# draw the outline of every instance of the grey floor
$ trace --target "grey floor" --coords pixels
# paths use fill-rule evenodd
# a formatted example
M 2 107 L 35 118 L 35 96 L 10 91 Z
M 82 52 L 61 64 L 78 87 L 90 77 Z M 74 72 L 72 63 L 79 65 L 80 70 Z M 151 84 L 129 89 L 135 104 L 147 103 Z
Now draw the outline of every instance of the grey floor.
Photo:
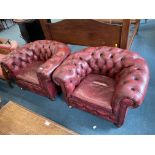
M 150 81 L 147 93 L 145 99 L 143 103 L 139 108 L 135 109 L 129 109 L 124 125 L 120 128 L 115 127 L 113 124 L 105 120 L 85 112 L 77 109 L 69 109 L 63 99 L 62 94 L 58 95 L 55 102 L 53 102 L 46 98 L 30 92 L 25 90 L 22 90 L 17 86 L 15 84 L 13 89 L 9 88 L 5 81 L 0 80 L 0 95 L 3 96 L 1 104 L 5 104 L 10 100 L 12 100 L 35 112 L 44 116 L 61 124 L 66 127 L 75 131 L 81 134 L 103 134 L 107 135 L 120 134 L 155 134 L 155 20 L 148 20 L 146 24 L 143 22 L 141 23 L 138 35 L 135 38 L 131 50 L 136 51 L 147 60 L 150 68 Z M 4 37 L 17 40 L 20 44 L 24 44 L 23 40 L 20 36 L 19 29 L 17 24 L 9 29 L 0 33 L 0 37 Z M 71 49 L 74 51 L 84 48 L 80 46 L 76 46 L 70 45 Z M 93 125 L 97 127 L 96 129 L 93 129 Z

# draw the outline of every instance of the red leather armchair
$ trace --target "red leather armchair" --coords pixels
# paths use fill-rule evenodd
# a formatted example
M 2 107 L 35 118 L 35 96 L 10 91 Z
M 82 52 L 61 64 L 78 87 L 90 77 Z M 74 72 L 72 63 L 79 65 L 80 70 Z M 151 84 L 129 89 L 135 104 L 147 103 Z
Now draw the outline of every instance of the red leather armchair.
M 62 43 L 54 41 L 46 40 L 39 40 L 41 41 L 37 41 L 24 45 L 24 46 L 13 51 L 9 54 L 2 60 L 1 64 L 5 77 L 10 80 L 14 79 L 19 86 L 25 89 L 27 89 L 39 94 L 45 96 L 49 97 L 50 99 L 54 99 L 56 95 L 56 85 L 53 83 L 52 78 L 53 71 L 57 68 L 70 53 L 70 50 L 68 46 Z
M 105 47 L 92 47 L 84 49 L 83 50 L 70 55 L 63 63 L 59 68 L 57 68 L 53 75 L 53 79 L 57 84 L 61 86 L 65 97 L 68 104 L 106 119 L 112 122 L 118 126 L 122 125 L 124 121 L 125 115 L 129 106 L 133 108 L 140 106 L 143 101 L 146 92 L 149 79 L 149 70 L 147 64 L 143 58 L 136 53 L 130 51 L 117 48 L 108 47 L 104 46 Z

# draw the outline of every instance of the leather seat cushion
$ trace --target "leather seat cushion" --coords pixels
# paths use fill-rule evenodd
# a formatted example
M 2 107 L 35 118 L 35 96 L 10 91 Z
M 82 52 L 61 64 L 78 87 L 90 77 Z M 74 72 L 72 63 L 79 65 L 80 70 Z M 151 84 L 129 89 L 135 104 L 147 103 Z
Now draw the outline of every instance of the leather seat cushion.
M 39 83 L 37 75 L 37 71 L 40 66 L 45 62 L 41 61 L 36 61 L 38 62 L 33 62 L 27 65 L 27 67 L 25 68 L 16 76 L 17 80 L 23 80 L 23 81 L 38 85 L 39 85 Z
M 85 104 L 90 104 L 95 107 L 102 108 L 109 111 L 110 113 L 112 110 L 112 108 L 111 103 L 115 87 L 115 82 L 113 79 L 106 76 L 101 75 L 97 74 L 89 74 L 75 89 L 72 95 L 72 97 L 81 102 Z

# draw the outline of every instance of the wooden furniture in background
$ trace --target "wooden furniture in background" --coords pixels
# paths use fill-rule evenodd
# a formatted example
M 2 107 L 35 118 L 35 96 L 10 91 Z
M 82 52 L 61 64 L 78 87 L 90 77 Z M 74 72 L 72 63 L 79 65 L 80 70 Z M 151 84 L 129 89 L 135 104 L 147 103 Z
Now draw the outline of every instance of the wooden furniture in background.
M 36 114 L 21 106 L 11 101 L 4 106 L 0 109 L 0 134 L 4 134 L 9 135 L 7 134 L 19 135 L 23 134 L 30 135 L 72 135 L 76 134 L 76 133 L 46 118 Z
M 51 39 L 59 41 L 66 43 L 81 45 L 88 46 L 104 46 L 102 45 L 110 46 L 114 47 L 115 46 L 125 49 L 130 47 L 132 43 L 133 39 L 137 32 L 139 26 L 140 20 L 135 20 L 135 22 L 132 21 L 134 20 L 127 19 L 121 20 L 117 20 L 113 23 L 112 20 L 108 23 L 103 20 L 105 19 L 92 20 L 94 19 L 67 19 L 54 23 L 49 22 L 49 20 L 43 19 L 41 19 L 40 22 L 46 39 Z M 129 39 L 129 36 L 130 24 L 135 24 L 135 28 L 133 33 Z
M 0 31 L 7 29 L 14 25 L 14 23 L 12 19 L 0 19 Z
M 45 38 L 44 39 L 44 34 L 41 27 L 40 23 L 38 19 L 14 19 L 13 21 L 17 24 L 18 24 L 21 34 L 22 37 L 27 43 L 32 42 L 38 40 L 44 40 Z

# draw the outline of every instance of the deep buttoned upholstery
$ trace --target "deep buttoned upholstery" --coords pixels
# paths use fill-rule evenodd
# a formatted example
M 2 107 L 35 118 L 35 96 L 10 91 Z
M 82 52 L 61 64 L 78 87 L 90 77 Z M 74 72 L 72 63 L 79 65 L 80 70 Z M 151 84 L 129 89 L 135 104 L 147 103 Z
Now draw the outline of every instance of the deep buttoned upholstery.
M 54 41 L 46 40 L 40 40 L 24 45 L 24 46 L 13 51 L 9 54 L 2 60 L 1 65 L 4 71 L 7 79 L 15 79 L 16 83 L 23 88 L 28 89 L 32 91 L 48 97 L 52 99 L 54 99 L 56 95 L 56 87 L 52 80 L 52 76 L 53 72 L 63 61 L 70 53 L 70 50 L 68 46 L 62 43 Z
M 122 49 L 103 46 L 104 47 L 90 47 L 74 53 L 69 56 L 63 63 L 59 68 L 57 68 L 53 75 L 53 79 L 57 84 L 61 86 L 66 100 L 68 104 L 99 116 L 111 121 L 119 126 L 123 124 L 126 112 L 128 107 L 137 107 L 142 104 L 146 92 L 149 79 L 149 71 L 148 66 L 145 60 L 140 56 L 137 53 Z

